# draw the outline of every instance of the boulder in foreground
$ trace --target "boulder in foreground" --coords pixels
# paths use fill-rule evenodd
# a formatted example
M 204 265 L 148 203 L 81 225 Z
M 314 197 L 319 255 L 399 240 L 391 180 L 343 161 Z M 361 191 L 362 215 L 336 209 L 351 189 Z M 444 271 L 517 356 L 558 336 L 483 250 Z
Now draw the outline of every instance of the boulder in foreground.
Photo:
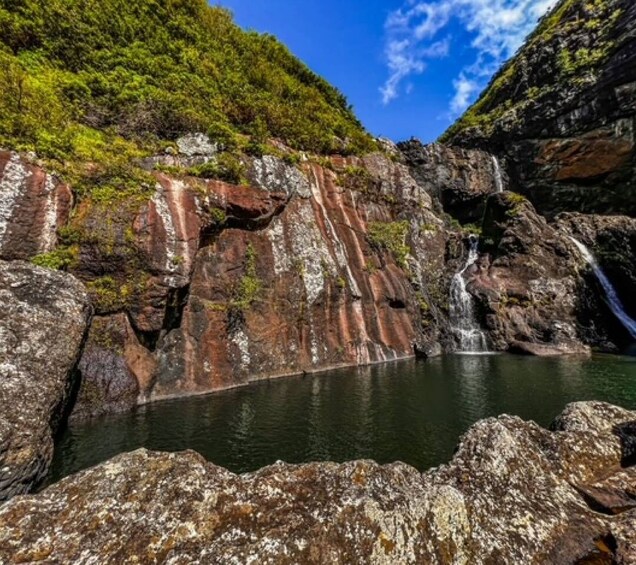
M 0 262 L 0 501 L 27 492 L 46 475 L 53 452 L 53 436 L 64 413 L 73 383 L 74 372 L 91 315 L 90 302 L 82 284 L 70 275 L 37 267 L 23 262 Z
M 635 455 L 636 414 L 601 402 L 571 404 L 555 423 L 553 432 L 511 416 L 481 421 L 468 431 L 451 463 L 423 474 L 401 462 L 383 467 L 367 460 L 342 464 L 318 463 L 296 466 L 281 463 L 241 477 L 208 463 L 196 453 L 162 454 L 142 450 L 119 456 L 110 461 L 66 479 L 35 496 L 17 497 L 0 509 L 0 562 L 12 563 L 37 561 L 79 563 L 409 563 L 573 563 L 585 560 L 601 563 L 634 563 L 636 467 L 628 467 Z

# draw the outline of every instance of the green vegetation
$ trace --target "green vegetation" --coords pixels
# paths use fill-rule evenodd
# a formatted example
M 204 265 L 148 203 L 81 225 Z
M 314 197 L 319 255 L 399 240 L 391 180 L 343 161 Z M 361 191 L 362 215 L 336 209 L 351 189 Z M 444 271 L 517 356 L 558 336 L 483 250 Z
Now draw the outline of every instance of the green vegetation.
M 131 283 L 122 284 L 110 276 L 105 276 L 86 283 L 87 288 L 97 312 L 100 313 L 112 312 L 125 309 L 129 304 L 136 290 L 135 285 Z
M 245 273 L 240 280 L 238 285 L 235 289 L 234 294 L 234 298 L 232 302 L 232 306 L 239 310 L 243 311 L 249 308 L 258 298 L 262 289 L 262 283 L 257 274 L 256 269 L 256 264 L 257 254 L 252 244 L 248 244 L 246 252 L 246 262 Z
M 77 246 L 71 247 L 61 247 L 53 251 L 46 253 L 37 255 L 31 259 L 32 263 L 38 266 L 56 270 L 64 270 L 76 264 L 78 259 L 78 254 L 79 250 Z
M 362 167 L 352 166 L 347 166 L 339 175 L 339 180 L 343 187 L 353 190 L 357 190 L 367 192 L 372 179 L 370 172 L 366 169 Z
M 400 221 L 396 222 L 370 222 L 368 237 L 372 245 L 379 249 L 383 249 L 392 253 L 397 263 L 401 268 L 406 269 L 408 265 L 407 260 L 411 250 L 406 241 L 410 225 L 408 221 Z
M 299 61 L 272 36 L 243 31 L 234 24 L 230 13 L 203 0 L 8 0 L 0 3 L 0 144 L 20 150 L 34 150 L 67 178 L 80 193 L 100 188 L 99 198 L 110 201 L 116 190 L 130 193 L 148 180 L 131 162 L 163 149 L 186 132 L 205 132 L 230 152 L 240 149 L 256 155 L 263 151 L 268 138 L 279 138 L 295 149 L 321 153 L 339 152 L 358 153 L 374 148 L 374 142 L 358 122 L 343 95 Z M 198 171 L 203 176 L 216 175 L 232 180 L 240 179 L 239 167 L 228 158 L 216 168 Z
M 241 160 L 231 153 L 222 153 L 216 159 L 204 164 L 189 169 L 187 173 L 193 176 L 209 179 L 218 179 L 233 184 L 244 184 L 247 182 L 245 176 L 245 168 Z
M 227 215 L 225 210 L 219 208 L 213 207 L 210 212 L 212 218 L 214 222 L 218 227 L 224 225 L 227 220 Z
M 613 46 L 613 42 L 608 42 L 601 48 L 592 49 L 582 48 L 572 54 L 565 48 L 560 51 L 558 62 L 561 73 L 565 76 L 574 76 L 587 69 L 593 68 L 606 59 L 610 50 Z
M 518 216 L 523 209 L 524 205 L 528 202 L 526 198 L 522 195 L 517 193 L 511 192 L 507 192 L 505 196 L 507 202 L 511 207 L 506 213 L 507 216 L 511 218 Z
M 554 92 L 559 85 L 551 74 L 532 74 L 541 78 L 538 84 L 528 84 L 527 68 L 530 61 L 540 61 L 543 66 L 547 65 L 561 70 L 556 79 L 567 80 L 569 87 L 584 85 L 587 77 L 609 57 L 616 45 L 608 37 L 622 14 L 620 10 L 613 10 L 608 0 L 561 0 L 549 14 L 543 18 L 538 27 L 528 39 L 520 52 L 503 66 L 473 106 L 439 139 L 443 142 L 449 142 L 462 131 L 477 126 L 487 135 L 491 134 L 495 124 L 503 117 L 513 121 L 518 118 L 518 113 L 536 101 Z M 580 38 L 584 37 L 586 46 L 571 52 L 568 48 L 568 41 L 559 40 L 559 45 L 547 45 L 555 40 L 557 33 L 561 38 L 572 39 L 580 45 Z M 544 53 L 554 53 L 552 64 L 545 59 Z

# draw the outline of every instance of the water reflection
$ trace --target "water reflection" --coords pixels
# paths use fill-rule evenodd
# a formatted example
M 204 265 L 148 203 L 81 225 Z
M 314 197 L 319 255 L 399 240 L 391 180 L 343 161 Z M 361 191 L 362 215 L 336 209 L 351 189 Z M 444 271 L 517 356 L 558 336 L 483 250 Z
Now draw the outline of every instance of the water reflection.
M 342 370 L 320 375 L 278 380 L 204 397 L 176 400 L 143 407 L 134 413 L 107 418 L 85 425 L 73 425 L 59 438 L 50 479 L 56 479 L 109 458 L 119 453 L 140 447 L 168 451 L 194 449 L 213 462 L 237 472 L 253 470 L 280 459 L 295 463 L 312 460 L 347 460 L 355 458 L 373 458 L 383 463 L 401 460 L 423 469 L 445 462 L 451 456 L 460 435 L 478 419 L 509 412 L 545 425 L 570 401 L 600 399 L 636 409 L 636 359 L 606 356 L 590 358 L 542 359 L 493 355 L 453 355 L 425 362 L 408 361 L 356 370 Z

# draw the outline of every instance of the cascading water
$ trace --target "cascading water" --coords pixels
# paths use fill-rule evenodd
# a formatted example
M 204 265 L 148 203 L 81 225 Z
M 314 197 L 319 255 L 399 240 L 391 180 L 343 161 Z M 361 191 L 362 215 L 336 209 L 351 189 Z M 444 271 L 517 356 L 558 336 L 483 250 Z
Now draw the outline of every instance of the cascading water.
M 636 320 L 632 319 L 626 312 L 622 303 L 613 285 L 605 274 L 592 253 L 583 243 L 572 237 L 570 238 L 578 249 L 585 260 L 592 268 L 594 274 L 602 286 L 607 298 L 607 302 L 612 312 L 629 332 L 632 338 L 636 340 Z
M 496 192 L 496 193 L 500 193 L 504 191 L 504 185 L 500 165 L 498 159 L 495 155 L 492 155 L 492 159 Z
M 478 258 L 478 250 L 479 240 L 477 236 L 471 234 L 469 252 L 467 260 L 462 270 L 455 274 L 452 280 L 450 290 L 450 322 L 451 330 L 457 339 L 459 352 L 470 353 L 488 352 L 487 339 L 476 318 L 473 297 L 468 291 L 464 275 L 471 266 L 475 264 Z

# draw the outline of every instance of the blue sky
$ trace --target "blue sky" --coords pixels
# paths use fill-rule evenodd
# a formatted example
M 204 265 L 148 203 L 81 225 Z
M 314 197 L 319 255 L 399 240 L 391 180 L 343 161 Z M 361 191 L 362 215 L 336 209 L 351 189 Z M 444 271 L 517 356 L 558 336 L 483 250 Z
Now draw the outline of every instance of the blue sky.
M 315 71 L 335 85 L 346 95 L 363 124 L 375 135 L 382 135 L 398 141 L 415 136 L 426 142 L 435 140 L 478 95 L 498 67 L 515 52 L 525 36 L 534 28 L 539 18 L 556 0 L 357 0 L 221 0 L 212 2 L 230 8 L 241 27 L 274 34 Z

